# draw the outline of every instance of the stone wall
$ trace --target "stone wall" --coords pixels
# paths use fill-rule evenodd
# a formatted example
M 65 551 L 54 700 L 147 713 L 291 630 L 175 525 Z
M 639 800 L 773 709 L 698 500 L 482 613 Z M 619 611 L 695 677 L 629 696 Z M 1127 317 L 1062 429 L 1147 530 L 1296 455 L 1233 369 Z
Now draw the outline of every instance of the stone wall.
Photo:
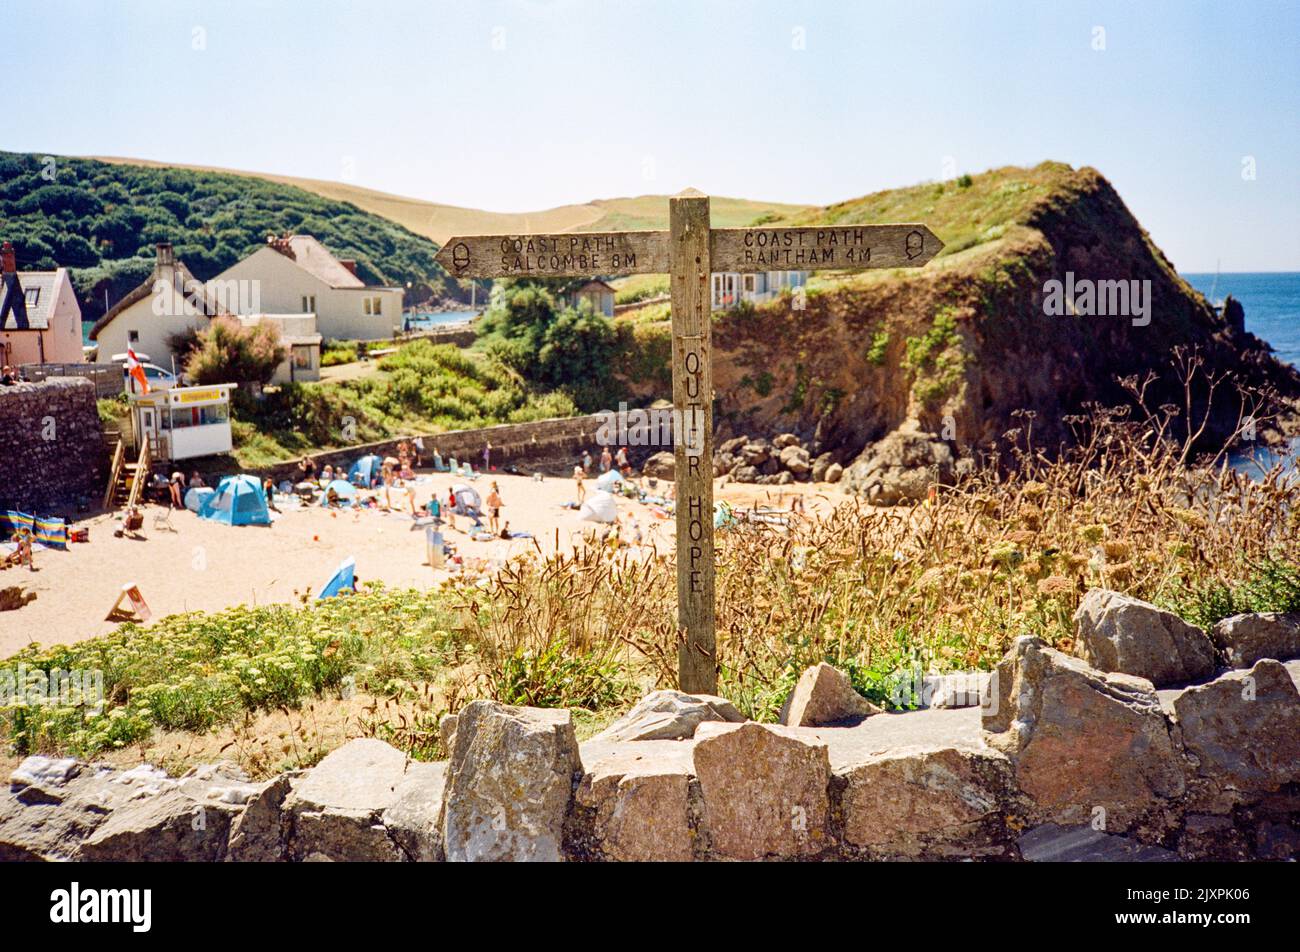
M 579 744 L 569 712 L 474 701 L 438 724 L 448 760 L 422 764 L 376 738 L 354 739 L 309 769 L 254 783 L 232 765 L 205 765 L 175 779 L 145 764 L 126 771 L 37 756 L 26 758 L 0 794 L 0 860 L 335 861 L 1096 860 L 1292 860 L 1300 858 L 1300 663 L 1276 659 L 1300 654 L 1300 616 L 1251 614 L 1226 620 L 1209 633 L 1176 629 L 1166 612 L 1103 595 L 1081 610 L 1079 625 L 1096 650 L 1103 637 L 1127 646 L 1134 635 L 1150 634 L 1159 653 L 1206 638 L 1220 664 L 1208 678 L 1158 691 L 1146 677 L 1099 669 L 1026 636 L 1018 639 L 995 672 L 957 682 L 947 675 L 921 689 L 925 709 L 887 715 L 858 695 L 847 677 L 825 663 L 807 670 L 797 683 L 776 725 L 748 721 L 724 698 L 655 691 L 594 739 Z
M 594 458 L 599 456 L 601 448 L 597 441 L 597 433 L 604 419 L 599 413 L 585 416 L 544 420 L 474 429 L 458 430 L 423 436 L 424 450 L 422 464 L 427 465 L 434 449 L 446 460 L 453 457 L 462 462 L 468 462 L 477 470 L 481 467 L 483 447 L 490 441 L 492 447 L 491 464 L 501 471 L 513 466 L 523 474 L 538 471 L 553 475 L 567 475 L 583 450 L 590 450 Z M 395 456 L 398 444 L 409 437 L 401 437 L 371 443 L 357 444 L 341 449 L 310 454 L 319 469 L 328 464 L 334 467 L 347 466 L 364 455 Z M 264 476 L 269 475 L 277 480 L 294 478 L 297 464 L 296 460 L 253 471 Z M 629 454 L 635 460 L 656 448 L 648 447 L 643 452 L 639 449 Z
M 94 384 L 82 377 L 51 378 L 41 382 L 0 388 L 0 508 L 44 513 L 69 507 L 101 497 L 105 487 L 105 455 Z

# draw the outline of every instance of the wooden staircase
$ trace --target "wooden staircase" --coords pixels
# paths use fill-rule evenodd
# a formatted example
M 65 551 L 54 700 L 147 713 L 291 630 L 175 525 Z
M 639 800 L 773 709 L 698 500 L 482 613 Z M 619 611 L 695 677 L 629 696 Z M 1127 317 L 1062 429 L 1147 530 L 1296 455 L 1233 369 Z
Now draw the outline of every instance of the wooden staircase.
M 127 461 L 124 443 L 119 438 L 114 449 L 110 471 L 110 477 L 106 489 L 103 504 L 104 510 L 111 513 L 122 505 L 129 509 L 138 506 L 151 473 L 152 460 L 149 443 L 144 442 L 138 459 L 134 462 Z

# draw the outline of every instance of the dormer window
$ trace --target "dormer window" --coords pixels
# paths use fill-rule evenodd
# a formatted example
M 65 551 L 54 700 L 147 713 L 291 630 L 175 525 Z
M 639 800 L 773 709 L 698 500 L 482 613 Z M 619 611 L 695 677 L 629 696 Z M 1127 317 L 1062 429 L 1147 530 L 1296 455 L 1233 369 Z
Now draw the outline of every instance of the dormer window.
M 36 307 L 39 301 L 40 293 L 41 288 L 30 288 L 24 290 L 25 296 L 25 303 L 27 308 L 32 308 Z

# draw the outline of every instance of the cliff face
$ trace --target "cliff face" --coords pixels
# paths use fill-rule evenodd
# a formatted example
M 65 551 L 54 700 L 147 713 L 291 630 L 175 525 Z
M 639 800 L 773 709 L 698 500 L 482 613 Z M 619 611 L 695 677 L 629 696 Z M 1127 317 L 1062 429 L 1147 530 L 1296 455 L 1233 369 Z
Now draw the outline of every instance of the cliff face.
M 815 276 L 801 311 L 789 297 L 761 306 L 714 315 L 714 373 L 719 436 L 793 431 L 811 441 L 812 453 L 831 452 L 845 464 L 891 435 L 936 440 L 961 457 L 1001 444 L 1007 431 L 1026 423 L 1017 411 L 1033 411 L 1034 445 L 1052 449 L 1071 436 L 1066 418 L 1093 402 L 1112 405 L 1128 402 L 1118 379 L 1155 372 L 1147 403 L 1185 403 L 1176 365 L 1179 351 L 1200 353 L 1205 373 L 1229 377 L 1215 393 L 1205 442 L 1232 434 L 1241 405 L 1232 384 L 1275 389 L 1287 400 L 1300 396 L 1300 374 L 1274 360 L 1265 344 L 1243 330 L 1237 314 L 1220 315 L 1178 275 L 1107 182 L 1097 171 L 1047 163 L 1032 169 L 1001 169 L 976 177 L 967 184 L 930 185 L 872 196 L 808 216 L 844 224 L 889 220 L 925 220 L 950 246 L 924 270 Z M 1090 283 L 1130 281 L 1127 314 L 1095 313 L 1123 303 L 1118 286 Z M 1194 390 L 1194 420 L 1204 408 L 1207 390 L 1203 373 Z

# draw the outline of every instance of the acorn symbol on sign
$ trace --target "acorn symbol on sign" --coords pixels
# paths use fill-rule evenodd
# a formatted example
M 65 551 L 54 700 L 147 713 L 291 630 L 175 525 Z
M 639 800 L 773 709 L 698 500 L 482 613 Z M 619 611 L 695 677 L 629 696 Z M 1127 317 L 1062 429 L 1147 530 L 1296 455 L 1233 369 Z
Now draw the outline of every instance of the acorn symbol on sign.
M 922 253 L 924 242 L 924 235 L 918 230 L 913 230 L 906 235 L 905 244 L 905 250 L 906 256 L 910 261 Z
M 453 249 L 453 264 L 458 271 L 462 270 L 468 266 L 470 262 L 470 256 L 468 247 L 463 241 L 455 245 Z

